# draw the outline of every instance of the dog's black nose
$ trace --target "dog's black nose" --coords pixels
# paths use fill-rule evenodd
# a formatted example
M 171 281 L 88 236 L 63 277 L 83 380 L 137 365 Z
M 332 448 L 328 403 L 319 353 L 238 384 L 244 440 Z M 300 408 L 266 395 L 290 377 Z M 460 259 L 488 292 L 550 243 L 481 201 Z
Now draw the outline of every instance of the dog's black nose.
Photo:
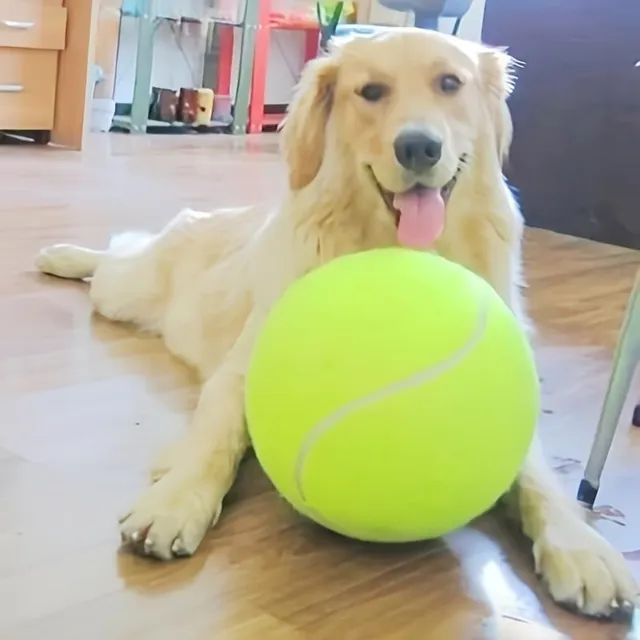
M 416 173 L 422 172 L 432 167 L 440 160 L 442 153 L 442 141 L 437 135 L 422 128 L 410 127 L 406 127 L 399 133 L 394 142 L 394 149 L 396 157 L 401 166 L 406 169 Z

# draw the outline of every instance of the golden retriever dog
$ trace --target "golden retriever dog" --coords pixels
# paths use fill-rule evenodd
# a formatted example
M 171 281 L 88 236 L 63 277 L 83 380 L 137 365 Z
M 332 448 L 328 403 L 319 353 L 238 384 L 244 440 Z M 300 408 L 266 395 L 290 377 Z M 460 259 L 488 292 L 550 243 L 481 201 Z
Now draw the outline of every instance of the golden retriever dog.
M 505 53 L 430 31 L 403 30 L 382 35 L 349 39 L 306 67 L 282 131 L 283 154 L 288 168 L 289 192 L 280 208 L 270 212 L 258 207 L 201 213 L 184 210 L 159 233 L 129 233 L 115 238 L 105 252 L 61 244 L 44 249 L 37 260 L 40 271 L 65 278 L 91 278 L 90 296 L 95 309 L 110 320 L 131 322 L 161 335 L 168 349 L 199 372 L 203 386 L 188 434 L 160 458 L 152 473 L 153 482 L 119 522 L 123 541 L 142 554 L 164 559 L 193 554 L 208 530 L 220 517 L 224 498 L 235 479 L 237 468 L 250 444 L 244 422 L 243 387 L 252 345 L 271 306 L 292 281 L 336 256 L 400 243 L 419 249 L 432 249 L 484 277 L 524 323 L 519 290 L 523 221 L 502 174 L 502 160 L 510 145 L 511 123 L 506 101 L 512 87 L 512 61 Z M 535 564 L 554 598 L 592 616 L 607 616 L 620 605 L 634 601 L 637 589 L 623 557 L 587 524 L 580 507 L 560 491 L 537 443 L 531 450 L 509 497 L 526 536 L 532 540 Z

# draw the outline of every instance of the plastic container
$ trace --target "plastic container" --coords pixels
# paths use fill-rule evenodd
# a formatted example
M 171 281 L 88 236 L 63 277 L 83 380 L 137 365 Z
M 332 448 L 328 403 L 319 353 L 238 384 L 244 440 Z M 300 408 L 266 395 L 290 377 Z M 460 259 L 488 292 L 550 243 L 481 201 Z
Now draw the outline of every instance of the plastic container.
M 108 99 L 94 98 L 92 104 L 90 130 L 96 132 L 108 132 L 111 128 L 113 119 L 115 112 L 115 100 Z
M 228 95 L 214 95 L 214 104 L 212 116 L 212 121 L 220 121 L 224 122 L 230 120 L 232 116 L 232 98 Z

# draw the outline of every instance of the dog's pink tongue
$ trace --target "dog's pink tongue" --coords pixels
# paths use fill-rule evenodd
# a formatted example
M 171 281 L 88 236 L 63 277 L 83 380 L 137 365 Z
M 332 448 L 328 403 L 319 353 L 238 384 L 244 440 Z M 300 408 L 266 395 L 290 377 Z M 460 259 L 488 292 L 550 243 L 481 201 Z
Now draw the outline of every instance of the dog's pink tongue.
M 416 249 L 429 249 L 438 238 L 444 229 L 445 217 L 445 204 L 439 189 L 419 188 L 403 194 L 398 194 L 394 196 L 393 204 L 400 214 L 397 232 L 398 240 L 400 244 Z

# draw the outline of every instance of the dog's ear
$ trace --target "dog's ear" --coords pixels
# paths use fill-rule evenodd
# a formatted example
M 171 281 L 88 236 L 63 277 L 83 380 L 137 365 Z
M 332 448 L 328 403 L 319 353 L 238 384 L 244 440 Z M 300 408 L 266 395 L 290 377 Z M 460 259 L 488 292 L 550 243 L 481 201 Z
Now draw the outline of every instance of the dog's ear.
M 511 116 L 507 103 L 508 98 L 512 92 L 515 84 L 515 68 L 520 64 L 503 49 L 489 48 L 484 47 L 479 54 L 478 61 L 481 80 L 489 114 L 495 132 L 497 151 L 501 161 L 506 159 L 511 144 L 513 128 Z
M 282 124 L 282 135 L 281 142 L 284 157 L 288 166 L 290 189 L 295 190 L 302 189 L 314 179 L 321 165 L 324 151 L 325 131 L 333 100 L 333 90 L 337 75 L 338 63 L 335 54 L 310 61 L 305 68 L 290 105 L 287 116 Z

